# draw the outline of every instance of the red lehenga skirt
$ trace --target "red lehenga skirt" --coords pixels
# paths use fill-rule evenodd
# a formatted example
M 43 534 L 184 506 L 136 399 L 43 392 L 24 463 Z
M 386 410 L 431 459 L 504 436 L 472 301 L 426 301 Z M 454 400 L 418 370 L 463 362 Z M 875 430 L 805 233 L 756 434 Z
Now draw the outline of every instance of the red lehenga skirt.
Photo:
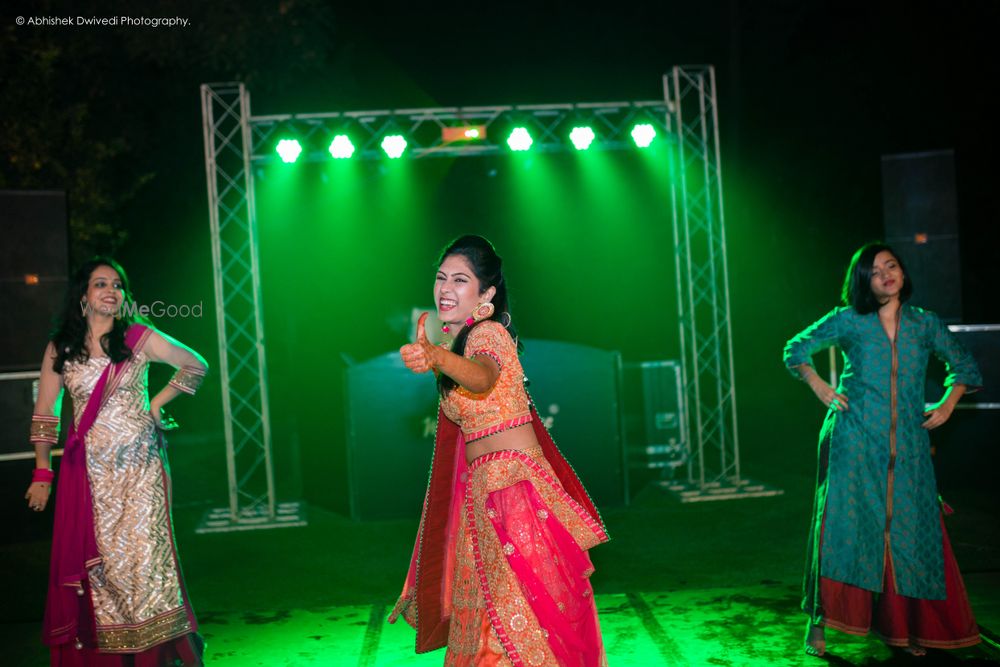
M 898 594 L 894 589 L 891 558 L 887 558 L 882 593 L 877 593 L 819 576 L 819 592 L 821 616 L 820 624 L 850 634 L 862 636 L 873 633 L 890 646 L 904 647 L 912 645 L 941 649 L 955 649 L 971 646 L 980 642 L 979 632 L 942 518 L 943 552 L 946 595 L 945 600 L 931 600 L 908 597 Z
M 505 450 L 479 457 L 469 467 L 463 520 L 458 531 L 452 595 L 451 621 L 445 665 L 459 667 L 507 665 L 595 667 L 606 665 L 593 593 L 589 578 L 594 569 L 586 550 L 606 539 L 603 529 L 562 489 L 539 447 L 526 451 Z
M 587 550 L 609 539 L 596 508 L 532 407 L 532 426 L 540 446 L 525 450 L 502 450 L 481 456 L 468 465 L 464 459 L 464 438 L 457 426 L 440 413 L 433 463 L 421 521 L 404 589 L 389 619 L 390 623 L 402 617 L 416 629 L 416 651 L 420 653 L 446 646 L 445 665 L 488 667 L 606 667 L 606 661 L 590 579 L 593 568 Z

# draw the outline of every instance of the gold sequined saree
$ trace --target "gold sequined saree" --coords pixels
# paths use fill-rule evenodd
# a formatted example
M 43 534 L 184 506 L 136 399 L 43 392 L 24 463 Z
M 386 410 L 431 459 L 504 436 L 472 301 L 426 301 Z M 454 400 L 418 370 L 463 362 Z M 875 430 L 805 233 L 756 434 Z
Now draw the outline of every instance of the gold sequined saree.
M 168 475 L 163 442 L 150 413 L 147 389 L 148 358 L 142 348 L 150 330 L 133 324 L 125 341 L 132 350 L 132 359 L 114 364 L 106 357 L 66 362 L 63 380 L 73 400 L 75 429 L 68 439 L 60 471 L 49 597 L 46 612 L 44 640 L 51 646 L 53 665 L 89 664 L 97 654 L 158 656 L 155 661 L 137 659 L 135 663 L 200 665 L 200 652 L 193 634 L 198 628 L 185 592 L 172 532 Z

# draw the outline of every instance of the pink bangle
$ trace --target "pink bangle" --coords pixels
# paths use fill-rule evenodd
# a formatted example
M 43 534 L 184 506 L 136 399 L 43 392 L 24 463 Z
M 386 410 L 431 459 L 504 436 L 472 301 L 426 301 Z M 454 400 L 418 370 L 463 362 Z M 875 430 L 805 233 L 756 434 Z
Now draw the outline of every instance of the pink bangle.
M 33 470 L 32 482 L 51 483 L 55 477 L 54 473 L 51 469 L 37 468 Z

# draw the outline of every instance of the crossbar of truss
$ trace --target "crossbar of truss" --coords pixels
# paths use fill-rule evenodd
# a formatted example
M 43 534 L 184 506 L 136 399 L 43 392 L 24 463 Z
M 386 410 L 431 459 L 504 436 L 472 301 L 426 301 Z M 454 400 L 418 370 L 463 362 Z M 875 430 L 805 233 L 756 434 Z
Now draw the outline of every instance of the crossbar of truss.
M 497 154 L 510 151 L 505 142 L 510 128 L 524 126 L 533 137 L 532 152 L 559 152 L 574 150 L 567 137 L 573 125 L 590 125 L 598 137 L 591 149 L 623 150 L 636 148 L 629 135 L 633 125 L 640 122 L 652 124 L 661 135 L 667 135 L 667 110 L 663 101 L 637 101 L 596 103 L 459 107 L 339 112 L 307 114 L 284 114 L 252 117 L 252 163 L 275 162 L 279 160 L 274 149 L 279 139 L 294 138 L 303 145 L 302 161 L 327 161 L 331 159 L 327 149 L 334 136 L 345 133 L 357 148 L 352 159 L 381 160 L 386 158 L 378 143 L 388 134 L 402 134 L 407 140 L 407 155 L 412 158 L 454 157 Z M 446 143 L 442 138 L 442 128 L 463 125 L 482 125 L 486 127 L 486 137 L 479 141 Z

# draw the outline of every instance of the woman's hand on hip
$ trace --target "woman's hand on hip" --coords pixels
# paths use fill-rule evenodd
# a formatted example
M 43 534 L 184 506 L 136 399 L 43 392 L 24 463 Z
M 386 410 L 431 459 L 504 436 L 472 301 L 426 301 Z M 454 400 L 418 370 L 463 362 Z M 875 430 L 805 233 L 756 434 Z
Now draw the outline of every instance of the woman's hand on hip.
M 929 430 L 937 428 L 947 422 L 953 411 L 954 405 L 950 402 L 943 399 L 922 414 L 928 418 L 922 423 L 922 427 Z
M 150 406 L 150 412 L 157 430 L 162 431 L 169 431 L 178 428 L 178 423 L 163 409 L 162 405 L 155 401 L 151 401 Z
M 154 425 L 159 429 L 163 428 L 162 419 L 162 406 L 154 400 L 150 400 L 150 414 L 154 421 Z
M 848 401 L 847 396 L 838 393 L 827 383 L 817 377 L 816 381 L 810 385 L 816 395 L 823 404 L 834 411 L 840 412 L 844 412 L 848 410 Z

